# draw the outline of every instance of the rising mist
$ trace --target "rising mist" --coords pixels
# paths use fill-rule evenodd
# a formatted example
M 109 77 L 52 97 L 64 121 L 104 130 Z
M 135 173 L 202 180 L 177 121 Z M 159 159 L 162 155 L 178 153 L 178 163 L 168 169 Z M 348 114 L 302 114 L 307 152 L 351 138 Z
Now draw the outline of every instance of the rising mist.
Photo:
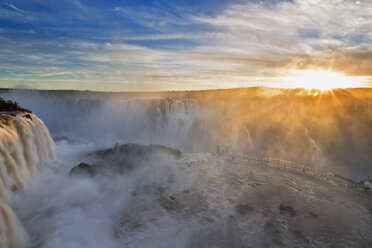
M 70 91 L 1 90 L 1 97 L 16 101 L 33 112 L 29 119 L 23 112 L 7 116 L 10 126 L 2 124 L 3 137 L 1 155 L 5 160 L 1 162 L 2 170 L 8 170 L 7 174 L 2 173 L 3 192 L 13 197 L 2 196 L 2 214 L 11 220 L 2 224 L 1 237 L 14 240 L 3 245 L 11 247 L 256 247 L 322 247 L 330 245 L 340 247 L 358 246 L 367 248 L 371 243 L 372 227 L 370 221 L 372 141 L 372 91 L 368 89 L 340 89 L 327 92 L 296 89 L 247 88 L 227 90 L 147 93 L 113 93 Z M 57 154 L 54 159 L 54 146 Z

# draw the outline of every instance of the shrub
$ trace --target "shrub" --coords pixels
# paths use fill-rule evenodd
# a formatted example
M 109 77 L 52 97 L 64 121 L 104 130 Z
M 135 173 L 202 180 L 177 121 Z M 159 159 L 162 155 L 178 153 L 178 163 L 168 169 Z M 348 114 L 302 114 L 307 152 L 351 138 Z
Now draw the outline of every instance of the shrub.
M 0 111 L 21 111 L 31 113 L 33 112 L 29 110 L 21 107 L 19 105 L 17 102 L 14 102 L 10 100 L 7 101 L 0 97 Z

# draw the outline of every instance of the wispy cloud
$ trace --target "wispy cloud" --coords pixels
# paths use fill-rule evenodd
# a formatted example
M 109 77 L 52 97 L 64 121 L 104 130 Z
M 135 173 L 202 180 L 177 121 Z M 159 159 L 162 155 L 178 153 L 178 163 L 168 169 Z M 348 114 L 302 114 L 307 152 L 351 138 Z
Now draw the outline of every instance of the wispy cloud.
M 23 11 L 13 5 L 14 4 L 9 3 L 5 3 L 5 5 L 6 5 L 12 9 L 22 13 Z
M 213 17 L 208 16 L 204 17 L 194 16 L 195 20 L 211 25 L 227 35 L 223 38 L 216 39 L 212 47 L 204 47 L 203 50 L 207 53 L 215 54 L 215 50 L 224 51 L 226 59 L 234 61 L 241 60 L 243 65 L 253 59 L 267 60 L 267 67 L 275 70 L 279 67 L 316 67 L 320 66 L 334 69 L 343 70 L 347 73 L 372 75 L 372 59 L 371 55 L 372 33 L 372 2 L 368 1 L 331 0 L 327 1 L 317 0 L 295 0 L 290 2 L 285 1 L 270 5 L 255 3 L 250 3 L 242 5 L 233 5 L 217 16 Z M 360 68 L 355 68 L 351 71 L 347 70 L 346 65 L 349 60 L 353 62 L 360 60 Z M 261 62 L 258 68 L 252 64 L 252 71 L 267 69 Z
M 138 89 L 143 89 L 143 84 L 158 90 L 160 86 L 166 89 L 179 89 L 183 87 L 190 89 L 244 86 L 258 84 L 279 85 L 279 76 L 286 76 L 291 69 L 321 68 L 337 70 L 352 75 L 372 75 L 372 1 L 331 0 L 327 1 L 315 0 L 271 1 L 267 3 L 248 1 L 243 4 L 233 4 L 212 13 L 192 10 L 183 11 L 153 6 L 131 5 L 119 6 L 115 4 L 94 4 L 82 0 L 56 1 L 29 0 L 38 7 L 30 9 L 20 1 L 0 5 L 0 15 L 13 25 L 0 25 L 0 84 L 20 82 L 41 86 L 53 81 L 53 88 L 65 80 L 70 85 L 77 84 L 76 88 L 87 87 L 90 81 L 98 90 L 105 82 L 116 89 L 125 90 L 137 85 Z

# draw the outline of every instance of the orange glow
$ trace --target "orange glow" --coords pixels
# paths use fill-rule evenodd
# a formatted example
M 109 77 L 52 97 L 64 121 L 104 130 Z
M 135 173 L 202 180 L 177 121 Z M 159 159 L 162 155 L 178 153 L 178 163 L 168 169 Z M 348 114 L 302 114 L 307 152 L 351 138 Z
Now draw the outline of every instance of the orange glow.
M 289 77 L 289 80 L 292 85 L 296 87 L 308 89 L 319 89 L 323 91 L 331 90 L 337 88 L 349 88 L 358 87 L 361 83 L 360 79 L 357 77 L 346 76 L 342 73 L 326 70 L 298 70 L 291 73 L 294 75 Z

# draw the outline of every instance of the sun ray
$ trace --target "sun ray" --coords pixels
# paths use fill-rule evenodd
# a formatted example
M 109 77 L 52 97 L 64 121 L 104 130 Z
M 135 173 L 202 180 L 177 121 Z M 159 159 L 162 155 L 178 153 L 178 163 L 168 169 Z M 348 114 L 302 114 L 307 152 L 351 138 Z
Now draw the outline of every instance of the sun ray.
M 300 70 L 292 71 L 289 79 L 289 83 L 295 87 L 307 89 L 318 89 L 322 91 L 327 91 L 338 88 L 350 88 L 357 87 L 360 83 L 360 79 L 357 77 L 347 76 L 341 73 L 328 70 L 324 70 Z

